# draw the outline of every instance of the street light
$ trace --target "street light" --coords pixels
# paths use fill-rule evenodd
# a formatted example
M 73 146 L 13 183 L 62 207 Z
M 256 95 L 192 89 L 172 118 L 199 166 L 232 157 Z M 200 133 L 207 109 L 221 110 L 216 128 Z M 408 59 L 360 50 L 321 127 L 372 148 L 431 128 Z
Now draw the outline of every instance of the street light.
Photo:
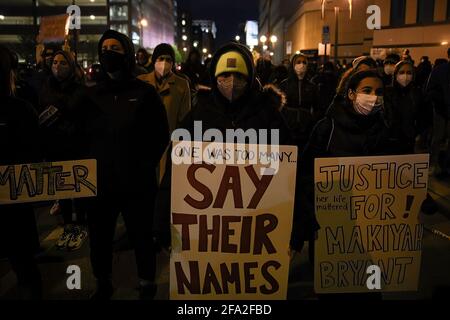
M 142 18 L 140 22 L 141 26 L 143 27 L 147 27 L 148 25 L 148 21 L 144 18 Z
M 202 51 L 205 55 L 208 51 L 205 47 Z
M 260 38 L 260 40 L 264 45 L 267 41 L 267 37 L 264 35 L 263 34 Z
M 182 38 L 183 41 L 186 41 L 187 40 L 187 36 L 185 35 L 183 35 Z
M 90 15 L 90 19 L 93 20 L 97 19 L 96 18 L 95 15 Z
M 187 52 L 187 48 L 185 46 L 183 49 L 184 52 Z
M 240 40 L 240 36 L 238 35 L 236 35 L 235 40 L 239 42 Z
M 276 35 L 272 35 L 270 38 L 270 42 L 273 44 L 275 44 L 277 41 L 278 40 Z
M 268 46 L 267 45 L 263 45 L 263 49 L 265 52 L 268 48 Z

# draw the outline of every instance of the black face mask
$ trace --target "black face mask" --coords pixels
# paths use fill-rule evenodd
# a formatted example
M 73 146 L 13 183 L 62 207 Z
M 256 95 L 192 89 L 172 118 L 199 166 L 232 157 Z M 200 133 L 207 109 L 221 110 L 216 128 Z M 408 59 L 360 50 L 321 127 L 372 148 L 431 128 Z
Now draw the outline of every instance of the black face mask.
M 100 62 L 106 72 L 112 73 L 116 72 L 120 70 L 124 67 L 125 63 L 125 55 L 114 51 L 108 50 L 101 53 L 100 58 Z

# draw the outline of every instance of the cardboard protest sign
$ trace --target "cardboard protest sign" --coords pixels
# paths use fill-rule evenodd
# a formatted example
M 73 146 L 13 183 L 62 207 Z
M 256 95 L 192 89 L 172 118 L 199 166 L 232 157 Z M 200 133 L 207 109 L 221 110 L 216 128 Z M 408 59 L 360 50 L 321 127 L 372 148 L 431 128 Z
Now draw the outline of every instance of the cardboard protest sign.
M 46 16 L 40 17 L 40 24 L 39 33 L 37 38 L 37 42 L 41 43 L 54 42 L 60 42 L 64 41 L 65 37 L 68 33 L 69 27 L 69 14 L 64 14 L 62 15 Z
M 0 204 L 8 204 L 28 202 L 46 201 L 51 200 L 90 197 L 96 196 L 97 190 L 96 160 L 82 160 L 55 162 L 0 166 Z
M 429 155 L 406 155 L 400 156 L 342 158 L 315 159 L 315 199 L 316 215 L 321 228 L 315 246 L 315 289 L 317 293 L 371 292 L 378 290 L 383 292 L 404 291 L 417 291 L 421 262 L 421 255 L 423 228 L 418 219 L 421 206 L 426 197 L 428 181 Z M 378 266 L 381 275 L 376 288 L 376 273 L 372 266 Z
M 185 141 L 174 144 L 172 158 L 171 220 L 172 226 L 172 250 L 170 262 L 170 299 L 200 299 L 204 300 L 219 299 L 232 300 L 251 299 L 286 299 L 289 268 L 289 244 L 292 224 L 296 174 L 297 148 L 289 146 L 276 146 L 277 151 L 266 146 L 258 145 L 207 143 Z M 278 164 L 274 170 L 267 169 L 269 164 Z

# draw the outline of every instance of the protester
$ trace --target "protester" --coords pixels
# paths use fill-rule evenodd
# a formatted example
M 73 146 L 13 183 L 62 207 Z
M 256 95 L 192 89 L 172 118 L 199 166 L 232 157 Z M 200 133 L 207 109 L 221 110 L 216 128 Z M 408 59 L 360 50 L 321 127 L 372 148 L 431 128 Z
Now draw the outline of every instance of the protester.
M 352 64 L 352 68 L 356 71 L 363 71 L 371 69 L 377 69 L 377 65 L 376 61 L 372 58 L 368 56 L 361 56 L 353 60 Z
M 409 49 L 405 49 L 402 54 L 401 60 L 404 61 L 402 60 L 407 60 L 413 63 L 414 65 L 414 61 L 413 61 L 411 56 L 410 53 Z
M 350 77 L 355 73 L 359 71 L 369 70 L 372 69 L 376 70 L 377 69 L 377 65 L 375 61 L 370 57 L 366 56 L 362 56 L 353 60 L 352 65 L 352 67 L 347 69 L 347 70 L 342 76 L 337 89 L 337 94 L 342 96 L 346 96 L 347 92 L 346 87 L 347 89 L 347 83 Z
M 275 67 L 273 72 L 269 79 L 269 83 L 274 85 L 278 87 L 280 87 L 281 82 L 288 78 L 288 68 L 286 68 L 284 64 L 282 64 L 280 65 Z
M 311 81 L 318 87 L 318 107 L 315 116 L 319 120 L 325 116 L 326 111 L 330 105 L 336 93 L 337 84 L 338 84 L 337 72 L 332 62 L 326 62 L 323 66 L 320 71 L 317 75 L 313 77 Z
M 39 136 L 37 115 L 30 104 L 13 96 L 14 80 L 12 66 L 11 53 L 4 47 L 0 45 L 0 98 L 2 102 L 0 106 L 0 136 L 2 140 L 2 151 L 0 155 L 0 165 L 8 165 L 34 163 L 39 161 Z M 38 248 L 39 243 L 34 213 L 32 206 L 28 204 L 15 204 L 13 205 L 0 205 L 0 212 L 2 219 L 0 226 L 0 252 L 5 252 L 17 279 L 20 297 L 24 299 L 42 299 L 42 287 L 40 271 L 35 260 L 34 255 Z
M 393 76 L 396 64 L 400 61 L 400 57 L 396 54 L 388 54 L 383 62 L 383 82 L 385 86 L 386 87 L 391 86 L 393 82 Z
M 202 63 L 201 56 L 200 52 L 196 49 L 192 49 L 189 53 L 188 57 L 185 63 L 182 64 L 181 68 L 181 72 L 185 74 L 190 80 L 190 82 L 193 87 L 193 89 L 197 90 L 197 87 L 201 84 L 203 84 L 202 81 L 206 72 L 206 70 Z
M 158 45 L 154 50 L 152 57 L 152 63 L 156 69 L 152 72 L 138 77 L 138 78 L 155 87 L 165 106 L 169 125 L 169 132 L 172 133 L 179 125 L 181 121 L 191 109 L 191 100 L 189 82 L 185 79 L 179 76 L 173 72 L 174 68 L 175 53 L 171 45 L 162 43 Z M 160 162 L 159 181 L 164 174 L 166 165 L 167 153 L 165 153 Z
M 169 129 L 171 133 L 176 127 L 177 128 L 180 122 L 186 115 L 189 111 L 191 107 L 191 101 L 189 83 L 183 78 L 173 73 L 175 57 L 175 53 L 171 45 L 162 43 L 158 45 L 154 50 L 152 57 L 152 63 L 155 69 L 153 72 L 139 76 L 138 79 L 142 80 L 156 88 L 156 90 L 161 97 L 165 106 L 169 123 Z
M 312 74 L 308 68 L 308 60 L 306 56 L 302 54 L 297 54 L 292 57 L 288 78 L 281 83 L 280 87 L 287 97 L 287 106 L 283 109 L 283 113 L 288 122 L 293 139 L 301 151 L 304 147 L 309 137 L 311 131 L 315 123 L 315 116 L 318 106 L 318 95 L 317 86 L 311 82 Z
M 157 287 L 155 281 L 156 254 L 154 249 L 152 231 L 154 199 L 157 191 L 156 168 L 169 141 L 169 130 L 166 112 L 163 104 L 154 87 L 134 78 L 135 57 L 133 45 L 128 37 L 116 31 L 108 30 L 102 36 L 98 45 L 99 61 L 108 76 L 106 80 L 88 89 L 90 104 L 86 103 L 84 129 L 84 137 L 87 141 L 87 157 L 97 160 L 97 197 L 89 200 L 88 207 L 88 221 L 91 251 L 91 262 L 94 274 L 97 280 L 97 289 L 92 299 L 109 299 L 113 293 L 111 277 L 112 269 L 112 244 L 119 212 L 123 216 L 129 239 L 134 247 L 139 278 L 140 298 L 154 298 Z
M 47 78 L 51 76 L 51 72 L 52 62 L 53 56 L 56 51 L 61 50 L 61 48 L 54 44 L 50 43 L 43 46 L 41 45 L 37 47 L 36 54 L 36 68 L 28 80 L 29 85 L 31 86 L 35 93 L 39 93 L 43 84 L 47 81 Z M 42 51 L 39 51 L 41 47 L 42 47 Z
M 26 80 L 25 76 L 23 74 L 26 72 L 22 72 L 19 69 L 18 55 L 14 52 L 11 52 L 12 60 L 12 67 L 14 78 L 14 84 L 13 93 L 16 97 L 26 101 L 30 103 L 36 110 L 38 106 L 38 95 L 31 86 Z
M 431 157 L 430 161 L 431 171 L 430 173 L 439 176 L 448 176 L 448 163 L 450 155 L 450 143 L 447 144 L 446 150 L 441 153 L 441 144 L 450 138 L 450 126 L 448 125 L 450 105 L 450 61 L 446 61 L 448 62 L 441 64 L 433 69 L 426 88 L 427 96 L 427 101 L 431 104 L 434 111 L 433 124 L 433 134 L 431 146 Z M 450 50 L 450 48 L 447 53 L 450 60 Z
M 386 88 L 385 99 L 385 111 L 390 129 L 390 138 L 398 141 L 399 149 L 395 150 L 400 154 L 414 154 L 415 150 L 416 138 L 423 128 L 425 124 L 422 120 L 424 119 L 424 98 L 421 90 L 416 87 L 414 80 L 415 78 L 414 67 L 409 60 L 404 60 L 396 64 L 393 75 L 394 79 L 392 87 Z
M 299 253 L 302 249 L 306 240 L 310 242 L 310 261 L 313 260 L 313 244 L 316 237 L 316 232 L 320 228 L 315 217 L 314 200 L 314 158 L 370 156 L 385 154 L 391 154 L 395 147 L 389 139 L 388 130 L 382 114 L 383 106 L 384 86 L 381 78 L 375 70 L 367 70 L 353 73 L 348 80 L 345 96 L 336 95 L 324 118 L 315 127 L 301 158 L 300 171 L 302 175 L 298 175 L 294 213 L 293 231 L 291 243 L 291 248 Z
M 428 56 L 422 56 L 421 61 L 417 67 L 416 71 L 415 82 L 416 86 L 421 89 L 423 90 L 425 87 L 430 75 L 432 70 L 432 66 Z
M 77 118 L 81 116 L 80 110 L 84 97 L 84 91 L 83 80 L 77 70 L 77 65 L 72 54 L 64 51 L 57 51 L 52 58 L 52 73 L 44 84 L 39 95 L 39 123 L 41 131 L 43 154 L 46 161 L 62 161 L 79 159 L 81 155 L 81 147 L 76 130 Z M 85 213 L 81 207 L 75 207 L 75 200 L 57 200 L 49 212 L 53 214 L 61 213 L 64 221 L 64 230 L 56 243 L 56 247 L 60 249 L 76 250 L 81 247 L 87 236 L 85 228 Z
M 256 63 L 256 75 L 263 86 L 269 83 L 270 76 L 271 76 L 274 70 L 274 67 L 271 61 L 270 55 L 269 55 L 268 52 L 264 53 L 263 57 L 258 58 L 257 62 Z
M 150 73 L 151 72 L 154 70 L 154 66 L 152 63 L 152 59 L 151 55 L 147 52 L 147 50 L 143 48 L 139 48 L 136 54 L 136 62 L 139 66 L 143 68 L 148 72 Z
M 194 131 L 200 129 L 201 136 L 207 129 L 217 129 L 226 137 L 226 129 L 243 130 L 254 129 L 257 133 L 259 129 L 270 129 L 279 130 L 277 135 L 278 141 L 266 140 L 264 144 L 289 144 L 291 140 L 287 126 L 280 112 L 283 105 L 283 95 L 273 86 L 268 86 L 262 89 L 256 81 L 256 75 L 251 54 L 246 47 L 235 43 L 230 43 L 217 50 L 212 59 L 210 73 L 212 89 L 208 95 L 202 95 L 197 105 L 190 111 L 181 124 L 181 128 L 187 129 L 195 140 Z M 165 247 L 170 247 L 170 182 L 171 174 L 170 165 L 166 171 L 158 197 L 155 213 L 155 234 L 160 244 Z M 196 129 L 193 124 L 197 121 L 201 121 L 202 127 Z

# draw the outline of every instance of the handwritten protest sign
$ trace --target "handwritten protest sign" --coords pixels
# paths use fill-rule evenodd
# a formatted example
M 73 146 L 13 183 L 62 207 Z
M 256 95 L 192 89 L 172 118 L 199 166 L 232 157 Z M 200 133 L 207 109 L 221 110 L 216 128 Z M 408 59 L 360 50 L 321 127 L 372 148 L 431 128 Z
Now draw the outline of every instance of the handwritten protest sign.
M 68 33 L 69 27 L 69 15 L 63 14 L 64 15 L 44 16 L 40 18 L 40 24 L 39 33 L 36 40 L 40 43 L 55 42 L 59 42 L 64 41 L 65 37 Z
M 429 155 L 408 155 L 400 156 L 315 159 L 315 196 L 316 216 L 321 227 L 315 247 L 315 291 L 321 293 L 370 292 L 366 282 L 370 274 L 366 271 L 371 264 L 378 266 L 381 272 L 380 291 L 386 292 L 399 291 L 417 291 L 420 271 L 423 228 L 418 219 L 421 205 L 426 198 L 428 179 Z
M 69 161 L 0 166 L 0 204 L 8 204 L 28 202 L 46 201 L 50 200 L 76 198 L 96 196 L 97 190 L 96 160 L 78 160 L 74 161 Z
M 282 146 L 276 151 L 263 149 L 261 145 L 220 144 L 194 143 L 183 141 L 174 144 L 172 158 L 172 186 L 171 195 L 172 249 L 170 265 L 170 299 L 286 299 L 289 267 L 289 244 L 292 225 L 296 170 L 297 147 Z M 268 174 L 264 174 L 269 162 L 277 162 L 277 170 Z M 244 161 L 231 161 L 234 157 Z

